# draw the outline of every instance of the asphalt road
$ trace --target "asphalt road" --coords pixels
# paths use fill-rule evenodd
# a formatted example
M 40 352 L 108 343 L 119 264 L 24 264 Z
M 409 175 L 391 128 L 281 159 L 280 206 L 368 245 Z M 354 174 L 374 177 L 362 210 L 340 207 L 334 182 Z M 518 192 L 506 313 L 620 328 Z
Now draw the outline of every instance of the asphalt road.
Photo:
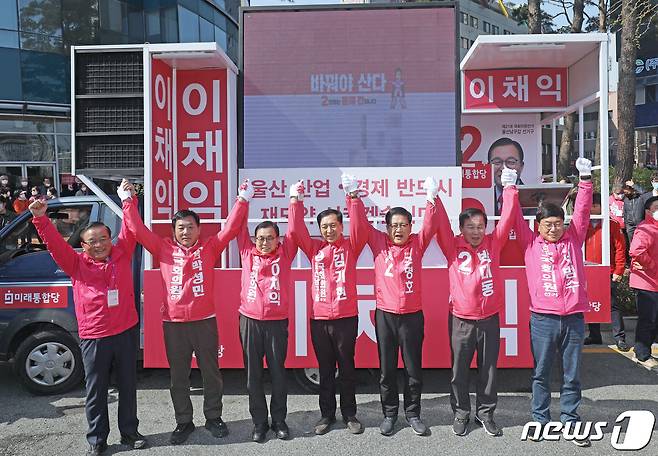
M 297 385 L 291 372 L 288 421 L 293 438 L 287 442 L 270 439 L 264 444 L 251 443 L 250 438 L 251 428 L 243 371 L 224 370 L 225 390 L 223 417 L 231 431 L 226 439 L 214 439 L 203 427 L 201 379 L 197 371 L 193 375 L 193 399 L 197 429 L 185 444 L 175 447 L 169 445 L 168 438 L 175 425 L 168 390 L 168 370 L 142 370 L 139 375 L 138 403 L 141 432 L 148 436 L 151 448 L 139 451 L 130 451 L 119 443 L 119 435 L 116 427 L 117 393 L 113 390 L 110 395 L 111 429 L 108 454 L 175 455 L 233 454 L 348 455 L 404 454 L 423 455 L 449 454 L 470 455 L 593 455 L 622 454 L 610 445 L 612 424 L 620 413 L 629 410 L 649 410 L 658 418 L 658 374 L 648 371 L 620 354 L 601 346 L 585 351 L 583 358 L 583 399 L 580 412 L 585 421 L 608 421 L 603 440 L 593 443 L 592 448 L 578 448 L 570 442 L 521 442 L 520 437 L 523 426 L 530 418 L 530 370 L 501 370 L 499 375 L 500 397 L 495 419 L 504 429 L 504 436 L 496 438 L 487 436 L 482 429 L 472 425 L 467 436 L 457 437 L 451 433 L 452 416 L 448 396 L 449 374 L 448 370 L 426 370 L 422 417 L 431 428 L 431 435 L 424 437 L 414 435 L 401 416 L 394 435 L 390 437 L 381 436 L 377 430 L 382 416 L 376 381 L 377 372 L 359 371 L 358 416 L 367 428 L 362 435 L 350 435 L 341 423 L 323 437 L 312 434 L 313 423 L 319 418 L 317 396 L 307 393 Z M 32 396 L 21 388 L 6 364 L 0 367 L 0 455 L 66 455 L 83 454 L 86 450 L 84 404 L 84 392 L 81 388 L 65 395 L 45 397 Z M 658 430 L 654 428 L 652 440 L 645 449 L 634 454 L 658 455 Z M 556 393 L 552 408 L 554 419 L 560 415 Z

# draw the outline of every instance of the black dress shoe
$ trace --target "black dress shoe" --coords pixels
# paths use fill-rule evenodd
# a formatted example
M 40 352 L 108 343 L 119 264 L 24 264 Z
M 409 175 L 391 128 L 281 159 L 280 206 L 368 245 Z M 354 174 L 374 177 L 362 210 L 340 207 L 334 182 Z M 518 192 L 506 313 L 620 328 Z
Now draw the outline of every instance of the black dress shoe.
M 272 425 L 272 429 L 278 439 L 287 440 L 290 436 L 290 432 L 288 427 L 284 420 L 279 422 L 273 422 Z
M 180 444 L 186 441 L 190 434 L 194 431 L 195 427 L 192 421 L 187 423 L 179 424 L 172 433 L 170 437 L 170 443 L 174 445 Z
M 148 445 L 147 439 L 142 435 L 138 431 L 133 434 L 121 434 L 121 444 L 129 446 L 133 449 L 137 450 L 146 448 Z
M 221 438 L 226 437 L 229 433 L 228 427 L 222 419 L 223 418 L 219 417 L 218 418 L 207 420 L 205 424 L 205 428 L 210 431 L 213 436 L 217 438 Z
M 584 345 L 600 345 L 602 344 L 602 340 L 603 339 L 599 338 L 589 336 L 584 339 Z
M 106 451 L 108 447 L 106 442 L 102 442 L 97 444 L 92 445 L 90 444 L 86 454 L 89 456 L 97 456 L 105 452 Z
M 259 443 L 263 443 L 266 439 L 266 436 L 269 429 L 269 425 L 266 423 L 258 425 L 255 425 L 253 430 L 252 433 L 252 441 Z

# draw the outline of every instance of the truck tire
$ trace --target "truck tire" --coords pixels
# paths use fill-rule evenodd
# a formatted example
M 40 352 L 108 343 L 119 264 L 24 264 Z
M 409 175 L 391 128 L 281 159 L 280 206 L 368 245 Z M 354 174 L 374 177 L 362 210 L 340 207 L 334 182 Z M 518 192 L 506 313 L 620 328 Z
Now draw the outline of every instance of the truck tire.
M 14 370 L 25 389 L 34 394 L 41 395 L 60 394 L 71 390 L 80 384 L 84 376 L 84 371 L 80 349 L 75 339 L 63 331 L 49 330 L 34 333 L 27 337 L 20 345 L 14 358 Z
M 294 370 L 294 374 L 298 384 L 307 392 L 313 394 L 319 393 L 319 368 L 299 368 Z

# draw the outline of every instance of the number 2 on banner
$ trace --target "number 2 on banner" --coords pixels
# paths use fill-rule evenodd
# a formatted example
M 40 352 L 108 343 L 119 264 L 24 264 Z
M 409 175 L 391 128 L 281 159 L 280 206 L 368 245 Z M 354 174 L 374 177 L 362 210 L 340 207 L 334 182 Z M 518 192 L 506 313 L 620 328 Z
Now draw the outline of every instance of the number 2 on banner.
M 480 130 L 474 126 L 463 126 L 460 132 L 460 138 L 463 143 L 465 136 L 470 136 L 471 142 L 463 149 L 462 158 L 462 182 L 463 188 L 490 188 L 492 179 L 491 167 L 488 163 L 472 160 L 475 154 L 481 145 L 482 137 Z
M 481 133 L 477 127 L 473 126 L 465 126 L 461 128 L 460 135 L 460 139 L 462 142 L 467 134 L 471 137 L 471 141 L 469 145 L 463 150 L 462 155 L 462 163 L 470 163 L 473 156 L 480 146 L 481 145 L 482 137 Z

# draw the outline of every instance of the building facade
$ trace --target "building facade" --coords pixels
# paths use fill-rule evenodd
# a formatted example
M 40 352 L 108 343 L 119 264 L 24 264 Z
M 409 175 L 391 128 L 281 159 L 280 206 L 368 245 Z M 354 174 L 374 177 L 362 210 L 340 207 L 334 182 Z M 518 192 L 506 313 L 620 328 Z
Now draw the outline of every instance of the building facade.
M 73 181 L 68 173 L 71 167 L 70 82 L 70 45 L 110 45 L 114 44 L 216 41 L 236 63 L 238 56 L 238 40 L 239 0 L 1 0 L 0 5 L 0 60 L 3 64 L 3 70 L 0 74 L 0 175 L 8 175 L 11 189 L 17 189 L 21 179 L 28 178 L 30 186 L 42 184 L 43 178 L 50 177 L 57 190 L 62 190 L 62 185 Z

